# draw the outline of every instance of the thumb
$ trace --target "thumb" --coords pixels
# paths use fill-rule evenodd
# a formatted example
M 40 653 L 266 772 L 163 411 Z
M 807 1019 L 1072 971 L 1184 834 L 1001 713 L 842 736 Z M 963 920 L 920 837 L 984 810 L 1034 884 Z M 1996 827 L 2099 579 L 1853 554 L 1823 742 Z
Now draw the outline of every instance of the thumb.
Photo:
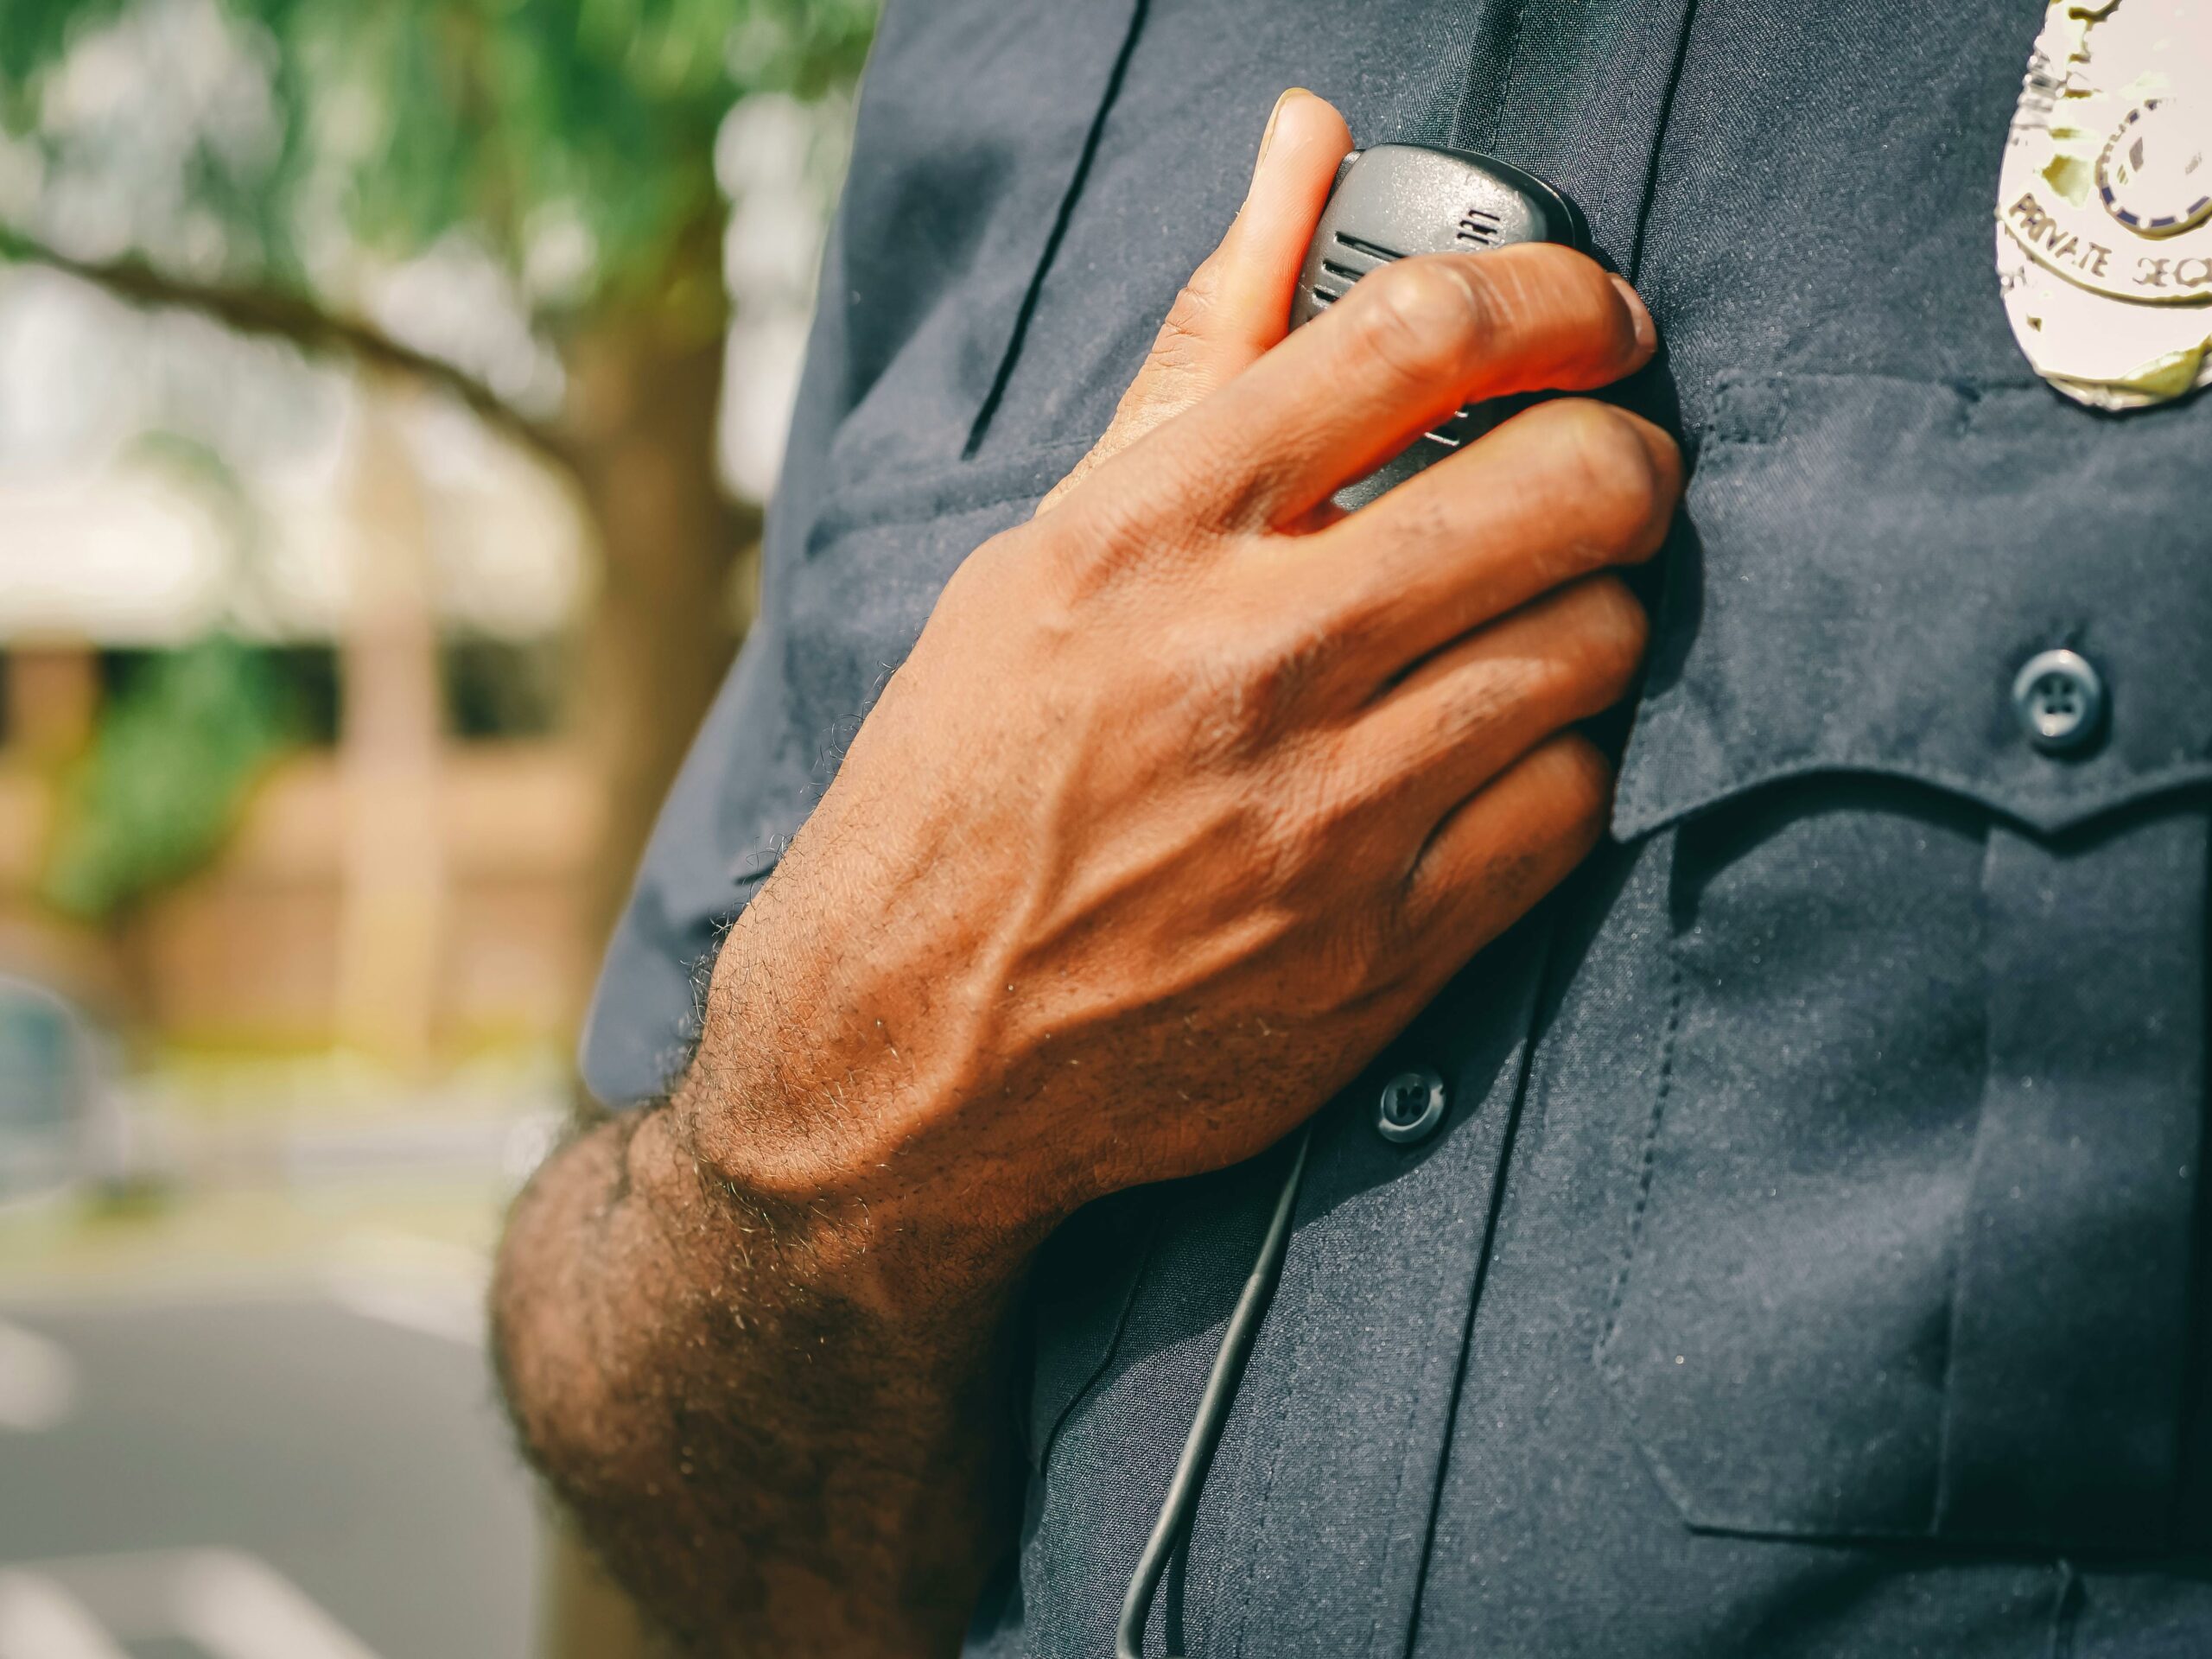
M 1309 91 L 1294 87 L 1279 98 L 1262 137 L 1248 195 L 1222 242 L 1191 276 L 1168 312 L 1143 365 L 1123 396 L 1107 431 L 1085 457 L 1040 503 L 1038 512 L 1046 511 L 1099 464 L 1227 382 L 1283 338 L 1305 252 L 1343 157 L 1352 147 L 1349 128 L 1335 107 Z

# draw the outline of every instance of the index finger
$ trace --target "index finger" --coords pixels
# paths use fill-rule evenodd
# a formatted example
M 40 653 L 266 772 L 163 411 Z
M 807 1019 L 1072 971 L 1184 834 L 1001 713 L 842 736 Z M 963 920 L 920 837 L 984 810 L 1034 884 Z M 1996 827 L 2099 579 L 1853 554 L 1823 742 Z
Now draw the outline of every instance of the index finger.
M 1372 273 L 1310 325 L 1294 333 L 1216 393 L 1134 446 L 1124 459 L 1151 469 L 1175 509 L 1233 528 L 1276 528 L 1294 523 L 1345 484 L 1364 476 L 1467 403 L 1522 391 L 1595 390 L 1632 372 L 1649 360 L 1656 341 L 1649 315 L 1630 288 L 1586 256 L 1557 245 L 1532 244 L 1497 250 L 1414 257 Z

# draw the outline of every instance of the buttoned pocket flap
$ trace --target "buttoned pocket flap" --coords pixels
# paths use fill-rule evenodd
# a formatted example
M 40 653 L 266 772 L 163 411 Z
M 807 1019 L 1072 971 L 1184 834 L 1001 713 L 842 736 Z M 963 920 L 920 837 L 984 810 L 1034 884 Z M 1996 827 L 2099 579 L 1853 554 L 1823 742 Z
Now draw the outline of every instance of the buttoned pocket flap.
M 1622 770 L 1615 831 L 1631 838 L 1764 783 L 1821 772 L 1864 772 L 1912 779 L 1971 798 L 2034 830 L 2061 830 L 2129 801 L 2212 779 L 2212 536 L 2190 493 L 2212 455 L 2212 410 L 2202 404 L 2115 418 L 2091 415 L 2039 385 L 1981 389 L 1868 376 L 1737 374 L 1724 378 L 1688 493 L 1692 542 L 1671 572 L 1648 686 Z M 2056 757 L 2029 741 L 2013 704 L 2014 679 L 2031 657 L 2056 647 L 2078 652 L 2103 681 L 2102 730 L 2085 749 Z

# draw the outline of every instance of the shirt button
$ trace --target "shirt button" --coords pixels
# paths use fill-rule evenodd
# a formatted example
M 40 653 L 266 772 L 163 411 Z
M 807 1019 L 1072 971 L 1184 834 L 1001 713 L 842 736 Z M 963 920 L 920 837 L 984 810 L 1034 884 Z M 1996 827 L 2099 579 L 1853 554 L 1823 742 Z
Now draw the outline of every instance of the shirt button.
M 1376 1131 L 1386 1140 L 1398 1144 L 1414 1144 L 1431 1137 L 1441 1124 L 1448 1104 L 1448 1092 L 1443 1077 L 1433 1068 L 1423 1066 L 1402 1071 L 1382 1084 L 1377 1103 Z
M 2104 716 L 2106 696 L 2101 676 L 2088 661 L 2072 650 L 2058 649 L 2038 653 L 2022 667 L 2012 685 L 2013 710 L 2032 746 L 2047 753 L 2063 753 L 2077 749 L 2096 737 Z

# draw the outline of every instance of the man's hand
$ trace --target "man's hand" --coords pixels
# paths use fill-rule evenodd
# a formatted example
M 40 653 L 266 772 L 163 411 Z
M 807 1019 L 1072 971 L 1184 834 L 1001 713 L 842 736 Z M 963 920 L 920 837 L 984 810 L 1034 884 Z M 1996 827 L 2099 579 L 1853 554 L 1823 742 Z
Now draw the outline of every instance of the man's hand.
M 601 1128 L 551 1160 L 516 1207 L 493 1297 L 504 1381 L 527 1446 L 621 1574 L 673 1629 L 714 1653 L 867 1656 L 950 1653 L 988 1567 L 1012 1546 L 1007 1313 L 1027 1253 L 1063 1215 L 1099 1193 L 1244 1159 L 1300 1122 L 1385 1043 L 1460 964 L 1560 879 L 1599 835 L 1609 785 L 1603 759 L 1567 728 L 1620 696 L 1642 652 L 1644 619 L 1609 569 L 1658 546 L 1679 490 L 1675 448 L 1648 423 L 1586 400 L 1536 406 L 1348 518 L 1328 499 L 1465 401 L 1526 390 L 1599 388 L 1649 357 L 1652 325 L 1628 288 L 1575 253 L 1542 246 L 1408 260 L 1375 274 L 1296 337 L 1282 338 L 1300 257 L 1350 136 L 1326 104 L 1296 93 L 1281 103 L 1238 222 L 1184 294 L 1106 437 L 1032 521 L 979 549 L 959 570 L 846 757 L 835 785 L 729 936 L 715 971 L 699 1058 L 671 1106 Z
M 827 1238 L 848 1228 L 890 1311 L 906 1296 L 910 1243 L 939 1278 L 951 1262 L 1003 1262 L 1083 1202 L 1127 1185 L 1224 1166 L 1278 1140 L 1351 1077 L 1468 958 L 1562 877 L 1599 836 L 1609 787 L 1604 760 L 1566 728 L 1616 702 L 1632 678 L 1646 635 L 1640 607 L 1607 569 L 1657 548 L 1677 497 L 1675 448 L 1647 422 L 1586 399 L 1539 404 L 1348 518 L 1327 501 L 1465 402 L 1524 391 L 1601 387 L 1647 360 L 1653 331 L 1633 293 L 1582 255 L 1548 245 L 1407 260 L 1374 273 L 1307 328 L 1281 339 L 1299 259 L 1347 136 L 1325 104 L 1294 93 L 1279 110 L 1252 205 L 1181 299 L 1101 450 L 1033 521 L 981 547 L 959 570 L 845 758 L 837 779 L 721 952 L 702 1062 L 682 1104 L 708 1163 L 744 1190 L 813 1206 Z

